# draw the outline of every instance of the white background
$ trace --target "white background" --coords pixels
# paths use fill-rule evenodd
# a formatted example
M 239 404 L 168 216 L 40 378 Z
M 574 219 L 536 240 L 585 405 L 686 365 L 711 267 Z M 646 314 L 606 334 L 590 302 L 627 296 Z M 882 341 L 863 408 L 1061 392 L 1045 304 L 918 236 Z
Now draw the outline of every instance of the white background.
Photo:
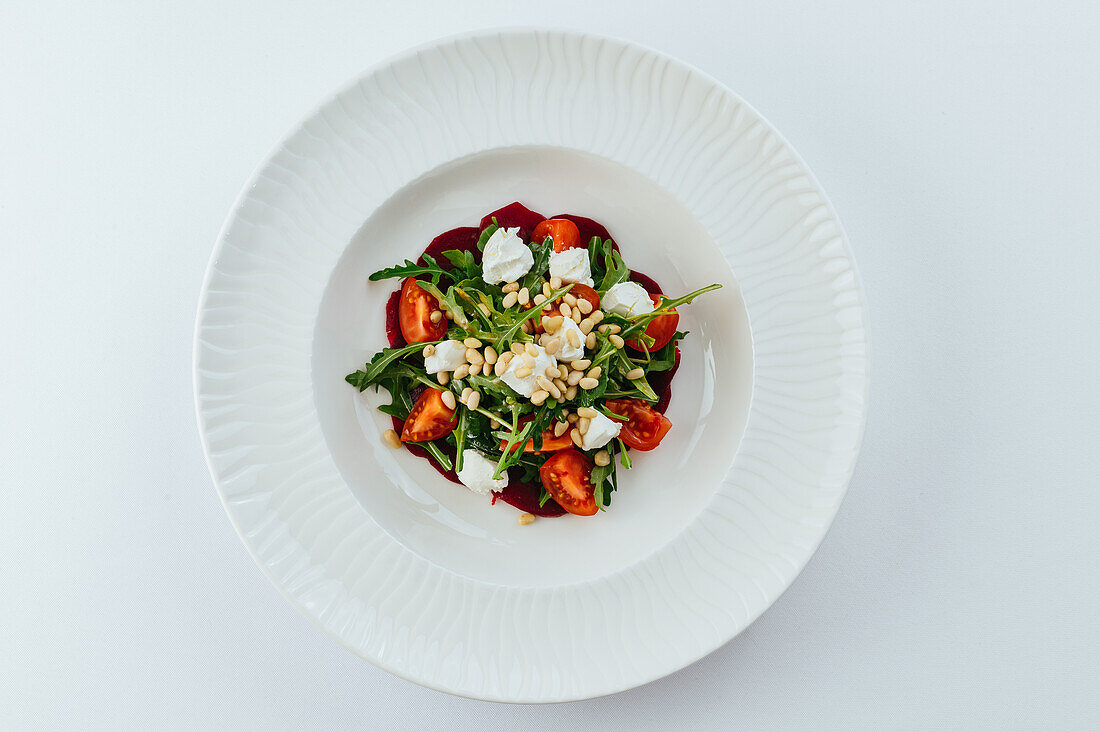
M 0 728 L 508 727 L 638 729 L 736 727 L 1097 727 L 1100 723 L 1100 451 L 1097 322 L 1100 311 L 1100 11 L 1093 2 L 760 3 L 464 2 L 233 3 L 188 1 L 168 10 L 148 4 L 0 4 L 0 308 L 4 337 L 0 352 Z M 814 169 L 846 225 L 864 279 L 872 329 L 872 398 L 861 460 L 833 529 L 800 579 L 756 624 L 711 656 L 665 680 L 606 699 L 547 707 L 511 707 L 453 698 L 389 676 L 337 646 L 292 609 L 256 568 L 222 510 L 201 455 L 191 397 L 191 339 L 198 288 L 221 221 L 255 163 L 307 110 L 370 64 L 431 38 L 488 26 L 529 24 L 573 28 L 629 38 L 683 58 L 732 87 L 778 126 Z

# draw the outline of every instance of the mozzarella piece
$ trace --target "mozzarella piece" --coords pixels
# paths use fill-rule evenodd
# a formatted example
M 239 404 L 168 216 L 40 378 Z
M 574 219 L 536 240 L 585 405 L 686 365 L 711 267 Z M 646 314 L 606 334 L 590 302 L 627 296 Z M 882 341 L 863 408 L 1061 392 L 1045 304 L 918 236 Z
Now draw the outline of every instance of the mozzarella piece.
M 620 434 L 622 422 L 612 420 L 602 413 L 598 413 L 596 417 L 591 418 L 588 429 L 582 437 L 582 442 L 581 446 L 583 450 L 590 450 L 602 447 Z
M 482 279 L 489 284 L 516 281 L 530 270 L 534 260 L 531 250 L 518 235 L 519 227 L 512 228 L 498 228 L 487 241 L 482 255 Z
M 588 248 L 575 247 L 559 252 L 550 253 L 549 264 L 549 272 L 551 277 L 559 277 L 563 283 L 582 283 L 592 287 L 594 283 L 591 274 L 591 269 Z
M 584 358 L 584 342 L 586 338 L 585 334 L 581 331 L 577 323 L 570 318 L 563 318 L 562 326 L 555 332 L 553 337 L 557 338 L 562 343 L 556 357 L 563 361 L 572 361 Z M 574 346 L 570 344 L 567 335 L 569 331 L 576 331 L 578 339 L 579 346 Z
M 546 369 L 551 366 L 557 369 L 557 359 L 552 355 L 548 354 L 542 346 L 535 345 L 539 355 L 534 357 L 526 353 L 513 357 L 501 377 L 502 381 L 516 392 L 525 397 L 530 397 L 538 387 L 535 379 L 539 376 L 545 376 Z M 515 372 L 525 367 L 531 367 L 533 372 L 529 375 L 524 377 L 517 377 Z
M 637 283 L 628 281 L 617 284 L 610 288 L 601 298 L 600 306 L 603 310 L 626 317 L 649 313 L 654 311 L 654 307 L 647 291 Z
M 473 492 L 482 495 L 487 495 L 493 492 L 501 492 L 508 484 L 508 477 L 507 472 L 502 473 L 501 479 L 495 481 L 493 477 L 496 467 L 496 462 L 488 460 L 478 450 L 468 449 L 463 449 L 463 467 L 457 474 L 460 481 Z
M 436 345 L 434 354 L 425 358 L 425 369 L 430 375 L 443 371 L 453 371 L 466 362 L 465 354 L 467 349 L 461 341 L 447 340 Z

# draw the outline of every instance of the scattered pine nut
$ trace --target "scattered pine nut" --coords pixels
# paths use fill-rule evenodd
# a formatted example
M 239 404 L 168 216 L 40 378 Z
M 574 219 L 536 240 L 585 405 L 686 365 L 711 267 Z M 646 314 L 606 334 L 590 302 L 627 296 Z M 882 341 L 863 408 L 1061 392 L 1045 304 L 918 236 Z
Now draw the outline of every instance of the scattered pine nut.
M 384 440 L 391 448 L 400 449 L 402 445 L 399 435 L 394 429 L 387 429 L 383 434 Z
M 469 337 L 463 340 L 463 344 L 468 348 L 481 348 L 483 344 L 480 340 L 472 337 Z
M 556 421 L 553 428 L 553 433 L 556 438 L 564 434 L 568 428 L 568 422 Z
M 539 351 L 537 346 L 533 343 L 528 343 L 524 346 L 526 354 L 533 358 L 539 356 Z
M 598 332 L 602 333 L 606 333 L 609 327 L 608 325 L 604 324 L 602 324 L 597 328 Z
M 551 294 L 551 287 L 548 282 L 544 282 L 542 288 L 542 294 L 547 298 L 549 298 Z
M 566 334 L 566 337 L 570 345 L 575 348 L 580 346 L 582 341 L 581 335 L 575 330 L 570 329 Z
M 506 308 L 510 308 L 516 305 L 518 301 L 518 294 L 515 292 L 508 292 L 503 299 L 503 306 Z
M 566 293 L 563 297 L 564 302 L 570 306 L 571 308 L 577 305 L 577 298 L 571 293 Z
M 529 376 L 533 373 L 533 369 L 525 366 L 523 366 L 516 369 L 514 373 L 517 378 L 525 378 Z
M 517 300 L 520 305 L 527 305 L 530 301 L 530 295 L 529 291 L 527 287 L 522 287 L 518 292 L 517 296 Z
M 573 386 L 577 385 L 582 378 L 584 378 L 584 372 L 579 370 L 570 372 L 566 378 L 566 382 L 569 386 Z
M 560 393 L 564 393 L 566 391 L 567 387 L 566 383 L 559 377 L 552 379 L 553 385 L 558 389 Z
M 594 324 L 590 318 L 583 318 L 579 323 L 579 327 L 582 333 L 586 335 L 592 331 Z
M 597 387 L 599 383 L 597 379 L 589 378 L 583 378 L 578 382 L 578 386 L 582 389 L 587 390 L 591 390 Z
M 640 367 L 627 371 L 626 376 L 627 379 L 632 380 L 639 379 L 644 377 L 645 373 L 644 369 Z
M 562 287 L 562 281 L 560 277 L 552 276 L 550 279 L 550 287 L 553 289 L 558 289 Z
M 597 342 L 597 338 L 595 333 L 589 333 L 586 339 L 585 343 L 587 349 L 592 350 L 596 348 Z
M 609 339 L 614 346 L 619 349 L 623 348 L 625 343 L 624 339 L 620 336 L 616 334 L 609 335 Z
M 570 306 L 565 303 L 561 303 L 559 307 L 559 311 L 560 311 L 563 317 L 569 317 L 571 312 Z
M 582 436 L 577 428 L 572 428 L 569 433 L 572 440 L 577 447 L 582 447 L 583 443 Z
M 518 281 L 514 281 L 506 284 L 502 287 L 502 292 L 508 294 L 514 293 L 518 293 L 520 287 Z
M 431 357 L 435 352 L 435 345 L 429 344 L 424 347 L 422 351 L 422 355 L 426 358 Z
M 593 312 L 593 307 L 590 301 L 584 298 L 579 298 L 576 303 L 576 307 L 581 311 L 582 315 L 587 315 Z
M 552 384 L 544 375 L 538 375 L 535 380 L 536 384 L 543 390 L 549 391 Z
M 519 525 L 524 526 L 532 524 L 536 519 L 534 515 L 528 512 L 520 514 L 518 521 Z
M 591 360 L 587 359 L 579 359 L 571 362 L 570 365 L 574 370 L 583 371 L 587 369 L 591 364 Z
M 513 342 L 510 347 L 510 352 L 516 355 L 522 355 L 525 351 L 524 344 L 521 342 Z
M 447 385 L 450 379 L 450 375 L 445 371 L 439 371 L 436 376 L 438 383 L 441 385 Z
M 474 347 L 468 347 L 464 354 L 467 361 L 472 364 L 479 364 L 484 362 L 484 357 Z
M 614 324 L 609 324 L 607 333 L 608 332 L 611 334 L 617 334 L 621 332 L 621 326 Z
M 535 296 L 533 302 L 537 305 L 541 305 L 546 301 L 546 297 L 540 293 Z M 521 301 L 521 304 L 526 304 L 526 303 Z
M 526 320 L 522 323 L 521 330 L 526 334 L 531 334 L 533 331 L 533 327 L 530 320 Z
M 556 338 L 550 338 L 543 342 L 543 346 L 547 353 L 551 355 L 558 353 L 561 347 L 561 341 Z
M 571 400 L 576 398 L 578 391 L 578 387 L 575 385 L 569 385 L 565 393 L 565 400 Z
M 605 466 L 609 465 L 611 461 L 610 456 L 607 450 L 599 450 L 594 456 L 594 461 L 597 466 Z
M 459 402 L 465 404 L 467 400 L 469 395 L 474 391 L 472 387 L 466 386 L 468 387 L 464 387 L 459 398 Z
M 571 311 L 570 318 L 579 324 L 583 320 L 585 319 L 584 315 L 577 306 L 574 306 Z
M 589 316 L 594 323 L 600 323 L 604 318 L 604 314 L 602 310 L 595 309 Z
M 484 351 L 484 356 L 483 356 L 485 363 L 491 365 L 496 363 L 498 359 L 498 355 L 495 349 L 491 346 L 487 346 Z
M 456 409 L 457 404 L 456 401 L 455 396 L 452 392 L 448 390 L 444 390 L 441 395 L 441 399 L 448 408 L 452 410 Z
M 549 396 L 549 392 L 542 390 L 536 390 L 531 394 L 530 400 L 533 405 L 538 406 L 544 403 Z
M 602 373 L 602 366 L 595 366 L 587 373 L 587 377 L 593 379 L 598 379 Z
M 453 374 L 453 378 L 457 380 L 465 378 L 469 373 L 470 368 L 468 364 L 464 364 L 456 368 Z
M 480 403 L 481 394 L 477 391 L 473 391 L 468 397 L 466 401 L 466 405 L 468 409 L 472 410 L 476 410 Z
M 562 316 L 555 316 L 553 317 L 548 317 L 544 318 L 544 327 L 547 332 L 554 333 L 562 326 L 563 320 Z
M 439 323 L 444 317 L 443 312 L 439 310 L 433 310 L 430 316 L 431 323 Z
M 477 375 L 481 373 L 484 368 L 487 374 L 488 370 L 488 364 L 474 364 L 469 367 L 469 375 Z
M 589 418 L 583 417 L 579 417 L 577 424 L 577 429 L 582 436 L 586 434 L 589 428 L 591 421 Z
M 590 419 L 597 417 L 599 413 L 594 409 L 590 407 L 579 407 L 575 410 L 579 416 Z

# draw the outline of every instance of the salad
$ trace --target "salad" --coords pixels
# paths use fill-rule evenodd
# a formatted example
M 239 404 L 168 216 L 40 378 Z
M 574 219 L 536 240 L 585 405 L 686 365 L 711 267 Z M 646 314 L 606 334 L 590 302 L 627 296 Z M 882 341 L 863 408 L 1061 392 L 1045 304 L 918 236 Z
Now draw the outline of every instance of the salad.
M 345 380 L 356 388 L 383 387 L 392 401 L 379 409 L 394 420 L 385 442 L 426 458 L 448 479 L 521 509 L 520 524 L 530 524 L 536 516 L 593 515 L 611 505 L 612 493 L 619 488 L 618 468 L 631 468 L 631 452 L 655 450 L 673 425 L 663 413 L 671 396 L 669 385 L 679 363 L 678 308 L 721 286 L 715 283 L 679 297 L 665 296 L 655 281 L 628 268 L 618 246 L 604 227 L 591 219 L 565 214 L 546 219 L 517 202 L 485 216 L 478 227 L 462 227 L 439 235 L 419 258 L 373 273 L 369 280 L 400 279 L 401 284 L 386 306 L 388 346 Z

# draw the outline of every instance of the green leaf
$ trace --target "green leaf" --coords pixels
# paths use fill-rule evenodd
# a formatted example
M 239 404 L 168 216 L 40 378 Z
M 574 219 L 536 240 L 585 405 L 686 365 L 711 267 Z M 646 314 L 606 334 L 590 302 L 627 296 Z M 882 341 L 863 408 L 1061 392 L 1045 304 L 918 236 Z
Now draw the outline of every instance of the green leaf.
M 610 240 L 605 240 L 602 244 L 604 266 L 605 274 L 598 288 L 599 292 L 602 294 L 615 285 L 625 281 L 629 278 L 630 272 L 621 256 L 612 246 Z
M 529 271 L 520 281 L 520 287 L 526 287 L 532 292 L 536 292 L 541 288 L 541 284 L 548 270 L 550 254 L 553 250 L 553 240 L 548 235 L 541 244 L 532 243 L 530 247 L 533 254 L 533 264 Z
M 477 247 L 480 251 L 484 251 L 485 246 L 488 240 L 499 228 L 494 217 L 492 220 L 493 222 L 482 231 L 477 242 Z
M 362 391 L 368 386 L 377 382 L 391 364 L 395 361 L 411 354 L 420 352 L 427 343 L 415 343 L 396 348 L 385 348 L 376 354 L 363 370 L 360 370 L 346 376 L 345 381 Z
M 458 279 L 449 272 L 438 265 L 435 259 L 428 254 L 422 255 L 425 264 L 421 265 L 411 260 L 405 260 L 404 264 L 382 269 L 371 274 L 368 279 L 374 281 L 398 277 L 402 278 L 429 275 L 433 284 L 438 285 L 441 277 L 447 277 L 453 279 Z
M 432 441 L 421 442 L 409 443 L 418 445 L 424 448 L 444 469 L 449 471 L 453 467 L 450 458 Z
M 472 278 L 479 277 L 481 273 L 481 268 L 476 262 L 473 253 L 468 250 L 449 250 L 443 252 L 442 255 L 447 258 L 454 268 L 460 272 L 464 278 Z

